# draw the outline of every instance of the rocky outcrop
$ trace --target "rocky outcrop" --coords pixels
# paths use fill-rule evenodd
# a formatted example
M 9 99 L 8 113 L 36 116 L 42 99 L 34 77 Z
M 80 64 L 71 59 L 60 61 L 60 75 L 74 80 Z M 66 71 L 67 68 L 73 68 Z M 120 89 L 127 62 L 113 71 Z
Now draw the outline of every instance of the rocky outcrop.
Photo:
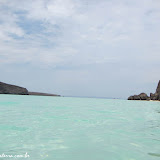
M 140 97 L 138 95 L 134 95 L 132 96 L 131 96 L 127 99 L 130 100 L 140 100 Z
M 8 84 L 1 82 L 0 83 L 0 94 L 8 94 L 23 95 L 29 95 L 44 96 L 61 96 L 59 95 L 46 93 L 34 92 L 27 92 L 29 91 L 25 88 L 13 85 Z
M 134 95 L 129 97 L 128 100 L 159 100 L 160 102 L 160 81 L 159 81 L 156 91 L 153 95 L 153 93 L 150 93 L 150 97 L 146 96 L 148 95 L 144 93 L 142 93 L 138 95 Z
M 53 94 L 46 93 L 36 92 L 28 92 L 30 96 L 31 95 L 42 96 L 59 96 L 61 95 Z
M 160 102 L 160 81 L 159 81 L 156 91 L 153 95 L 153 93 L 150 93 L 150 96 L 151 100 L 159 100 Z
M 143 93 L 140 93 L 142 94 L 130 96 L 128 99 L 129 100 L 150 100 L 150 99 L 147 94 Z
M 150 98 L 146 93 L 142 93 L 139 95 L 141 100 L 150 100 Z
M 151 93 L 150 94 L 150 99 L 153 100 L 158 100 L 158 93 L 153 93 L 155 94 Z
M 156 91 L 156 93 L 160 93 L 160 81 L 159 81 Z
M 0 83 L 0 94 L 11 94 L 24 95 L 28 95 L 28 90 L 25 88 L 13 85 L 8 84 L 1 82 Z
M 156 92 L 158 95 L 157 99 L 160 100 L 160 81 L 159 81 L 156 91 Z

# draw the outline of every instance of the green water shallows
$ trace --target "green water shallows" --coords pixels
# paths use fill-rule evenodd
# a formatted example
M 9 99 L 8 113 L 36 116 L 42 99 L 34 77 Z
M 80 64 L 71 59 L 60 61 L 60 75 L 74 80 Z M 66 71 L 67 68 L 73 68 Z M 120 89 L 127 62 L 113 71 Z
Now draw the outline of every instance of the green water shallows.
M 136 101 L 116 100 L 85 98 L 53 97 L 30 96 L 0 95 L 0 154 L 13 155 L 19 155 L 27 153 L 31 156 L 27 160 L 108 160 L 155 160 L 160 159 L 160 102 L 144 102 Z M 7 157 L 2 159 L 7 160 Z

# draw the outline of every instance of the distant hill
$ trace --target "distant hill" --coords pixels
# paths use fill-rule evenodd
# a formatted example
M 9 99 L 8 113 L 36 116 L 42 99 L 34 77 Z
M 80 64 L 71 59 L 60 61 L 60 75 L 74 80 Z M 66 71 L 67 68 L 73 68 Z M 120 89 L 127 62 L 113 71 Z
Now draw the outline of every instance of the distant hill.
M 2 82 L 0 82 L 0 94 L 11 94 L 24 95 L 28 95 L 29 94 L 27 89 L 25 88 L 14 85 L 7 84 Z
M 30 96 L 31 95 L 44 96 L 59 96 L 61 95 L 47 93 L 35 92 L 28 92 Z
M 23 95 L 30 95 L 45 96 L 61 96 L 59 95 L 46 93 L 36 92 L 30 92 L 25 88 L 18 86 L 5 83 L 1 82 L 0 83 L 0 94 L 8 94 Z

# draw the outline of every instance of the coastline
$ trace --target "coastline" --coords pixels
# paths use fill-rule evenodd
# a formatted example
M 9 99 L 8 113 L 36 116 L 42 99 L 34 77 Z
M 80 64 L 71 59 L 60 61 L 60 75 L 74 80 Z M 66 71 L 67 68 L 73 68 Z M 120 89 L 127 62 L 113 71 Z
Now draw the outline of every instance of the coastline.
M 135 100 L 150 101 L 160 101 L 160 80 L 159 80 L 156 90 L 156 92 L 154 93 L 150 93 L 150 96 L 149 96 L 145 93 L 143 93 L 143 92 L 138 95 L 133 95 L 128 97 L 128 100 Z
M 26 88 L 18 86 L 5 83 L 1 82 L 0 83 L 0 94 L 5 94 L 20 95 L 30 95 L 45 96 L 61 96 L 57 94 L 46 93 L 40 92 L 31 92 L 26 89 Z
M 47 93 L 37 92 L 28 92 L 29 94 L 27 95 L 40 96 L 56 96 L 60 97 L 60 95 Z

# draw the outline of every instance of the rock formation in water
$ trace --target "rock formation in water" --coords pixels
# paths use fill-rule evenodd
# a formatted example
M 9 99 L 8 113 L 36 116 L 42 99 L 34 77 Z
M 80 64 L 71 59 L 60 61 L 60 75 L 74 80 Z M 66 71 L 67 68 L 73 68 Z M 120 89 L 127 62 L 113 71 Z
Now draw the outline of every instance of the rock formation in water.
M 150 95 L 151 100 L 160 100 L 160 81 L 159 81 L 156 91 L 154 94 L 152 92 Z
M 155 94 L 151 93 L 150 94 L 150 99 L 153 100 L 158 100 L 158 93 L 153 93 Z
M 148 95 L 144 93 L 138 94 L 140 95 L 135 95 L 128 97 L 128 100 L 159 100 L 160 102 L 160 80 L 159 82 L 155 93 L 150 93 L 150 97 L 146 96 Z
M 130 96 L 128 99 L 129 100 L 150 100 L 150 99 L 146 93 L 140 93 L 142 94 Z
M 156 92 L 158 95 L 158 100 L 160 100 L 160 81 L 159 81 Z
M 25 88 L 13 85 L 8 84 L 1 82 L 0 83 L 0 94 L 8 94 L 23 95 L 31 95 L 46 96 L 61 96 L 59 95 L 46 93 L 34 92 L 27 92 L 29 91 Z
M 29 95 L 44 96 L 59 96 L 61 95 L 47 93 L 35 92 L 29 92 Z
M 0 83 L 0 94 L 9 94 L 24 95 L 28 95 L 28 90 L 25 88 L 13 85 L 8 84 L 1 82 Z

